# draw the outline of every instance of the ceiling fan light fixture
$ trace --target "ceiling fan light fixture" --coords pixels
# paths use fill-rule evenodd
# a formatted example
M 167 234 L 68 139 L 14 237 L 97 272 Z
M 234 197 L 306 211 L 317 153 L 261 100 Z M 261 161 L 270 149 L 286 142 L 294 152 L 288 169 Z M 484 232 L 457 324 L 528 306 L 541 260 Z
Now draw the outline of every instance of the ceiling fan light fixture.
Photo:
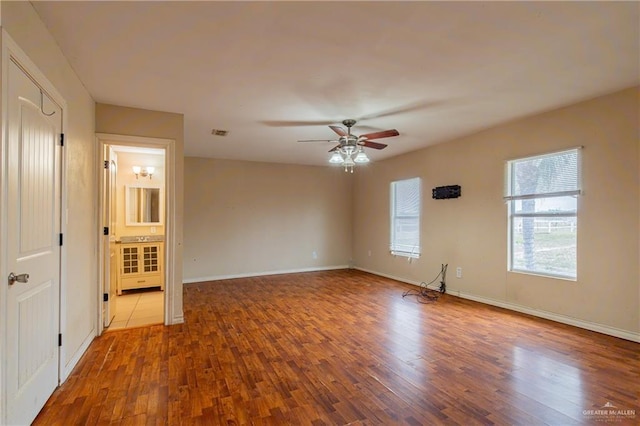
M 365 152 L 361 150 L 356 155 L 353 162 L 361 164 L 366 163 L 367 163 L 370 161 Z
M 344 160 L 344 161 L 342 165 L 344 166 L 344 171 L 347 172 L 353 173 L 354 168 L 355 164 L 354 160 L 350 157 L 352 156 L 347 156 Z
M 335 164 L 340 164 L 344 162 L 344 160 L 342 156 L 339 152 L 335 151 L 332 155 L 329 160 L 330 163 Z
M 339 136 L 339 140 L 298 140 L 298 142 L 329 142 L 339 144 L 330 150 L 332 154 L 329 159 L 329 163 L 344 166 L 344 171 L 353 173 L 354 166 L 368 163 L 370 160 L 364 151 L 364 147 L 381 150 L 386 147 L 386 144 L 371 141 L 371 139 L 377 139 L 395 136 L 399 136 L 399 132 L 394 129 L 376 132 L 358 136 L 351 133 L 351 128 L 355 125 L 356 121 L 352 119 L 342 120 L 342 124 L 346 126 L 347 130 L 335 125 L 329 125 L 329 128 Z

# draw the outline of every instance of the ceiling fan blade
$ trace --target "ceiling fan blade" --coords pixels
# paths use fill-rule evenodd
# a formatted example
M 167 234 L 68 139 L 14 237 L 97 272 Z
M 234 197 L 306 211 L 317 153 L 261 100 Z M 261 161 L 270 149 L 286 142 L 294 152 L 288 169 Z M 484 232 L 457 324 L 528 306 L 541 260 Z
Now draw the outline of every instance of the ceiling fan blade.
M 328 142 L 337 143 L 339 142 L 335 140 L 321 139 L 314 139 L 310 140 L 299 140 L 296 142 Z
M 340 147 L 340 145 L 338 145 L 336 146 L 327 152 L 333 152 L 339 149 Z
M 329 125 L 330 128 L 336 133 L 340 136 L 345 136 L 348 134 L 341 127 L 333 125 Z
M 362 145 L 369 148 L 378 149 L 383 149 L 388 146 L 385 144 L 375 142 L 367 140 L 363 140 Z
M 362 138 L 371 139 L 376 139 L 389 137 L 398 136 L 399 132 L 395 129 L 390 129 L 392 130 L 388 130 L 377 132 L 371 133 L 359 136 Z

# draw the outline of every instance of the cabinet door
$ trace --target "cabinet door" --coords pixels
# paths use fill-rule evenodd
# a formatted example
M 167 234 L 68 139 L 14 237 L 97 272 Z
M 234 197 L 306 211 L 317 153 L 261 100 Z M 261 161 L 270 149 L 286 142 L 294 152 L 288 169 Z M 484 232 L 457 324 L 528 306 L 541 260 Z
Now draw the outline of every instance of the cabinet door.
M 160 265 L 159 261 L 160 255 L 159 245 L 148 245 L 142 247 L 143 257 L 143 262 L 142 267 L 144 273 L 156 273 L 160 271 Z
M 123 275 L 134 274 L 138 274 L 140 271 L 140 247 L 131 245 L 131 246 L 121 247 L 121 266 Z

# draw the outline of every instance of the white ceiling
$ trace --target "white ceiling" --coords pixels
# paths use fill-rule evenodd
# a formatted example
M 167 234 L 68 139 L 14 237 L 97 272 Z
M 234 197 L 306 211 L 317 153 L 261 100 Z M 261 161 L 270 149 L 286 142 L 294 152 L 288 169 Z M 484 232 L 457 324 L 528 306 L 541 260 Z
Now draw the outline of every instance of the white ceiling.
M 327 164 L 329 143 L 296 143 L 298 139 L 335 139 L 327 124 L 339 124 L 345 117 L 358 119 L 354 134 L 396 128 L 401 136 L 377 140 L 390 145 L 382 151 L 366 150 L 373 160 L 385 158 L 444 141 L 520 117 L 555 108 L 640 84 L 640 2 L 133 2 L 66 2 L 45 1 L 32 3 L 96 102 L 185 114 L 185 155 L 195 156 L 306 164 Z M 227 137 L 211 136 L 212 128 L 229 130 Z

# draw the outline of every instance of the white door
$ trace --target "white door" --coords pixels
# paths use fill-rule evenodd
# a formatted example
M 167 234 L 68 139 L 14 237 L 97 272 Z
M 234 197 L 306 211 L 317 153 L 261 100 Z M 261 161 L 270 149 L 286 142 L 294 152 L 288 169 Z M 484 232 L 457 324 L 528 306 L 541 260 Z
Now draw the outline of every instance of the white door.
M 105 145 L 103 155 L 105 161 L 103 195 L 103 227 L 108 230 L 103 237 L 103 251 L 104 255 L 103 272 L 103 324 L 105 328 L 109 326 L 116 314 L 117 288 L 117 251 L 115 229 L 116 207 L 115 202 L 116 180 L 117 168 L 115 158 L 115 154 L 112 147 Z
M 21 278 L 13 283 L 6 277 L 3 285 L 8 285 L 6 395 L 8 424 L 30 424 L 59 383 L 59 363 L 60 243 L 61 130 L 62 110 L 10 59 L 8 79 L 7 212 L 7 258 L 9 270 Z

